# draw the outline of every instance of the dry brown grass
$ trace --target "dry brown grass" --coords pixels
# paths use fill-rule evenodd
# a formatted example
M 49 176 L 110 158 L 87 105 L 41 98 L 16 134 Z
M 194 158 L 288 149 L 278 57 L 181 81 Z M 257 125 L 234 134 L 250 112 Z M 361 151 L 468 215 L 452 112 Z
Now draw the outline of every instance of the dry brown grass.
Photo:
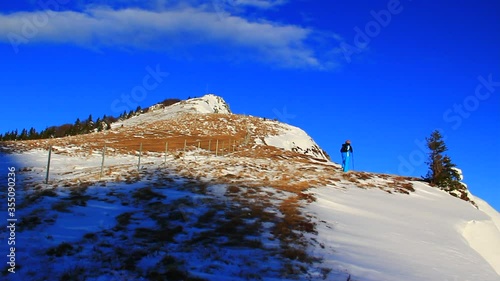
M 123 127 L 97 133 L 54 139 L 19 142 L 12 143 L 13 147 L 46 148 L 52 145 L 55 153 L 66 153 L 62 147 L 77 147 L 76 153 L 82 153 L 87 157 L 93 154 L 102 152 L 102 147 L 106 145 L 108 154 L 124 153 L 138 155 L 141 142 L 143 155 L 153 152 L 164 153 L 168 141 L 168 153 L 174 156 L 174 161 L 183 161 L 185 156 L 184 149 L 186 143 L 186 151 L 198 148 L 214 153 L 219 139 L 218 153 L 226 155 L 230 153 L 236 157 L 243 158 L 262 159 L 266 163 L 246 164 L 248 168 L 234 173 L 228 173 L 225 169 L 228 165 L 227 161 L 207 171 L 206 167 L 202 168 L 196 163 L 183 164 L 173 168 L 183 176 L 196 179 L 204 176 L 209 173 L 221 183 L 240 183 L 248 179 L 249 175 L 257 178 L 251 185 L 267 185 L 283 190 L 297 193 L 313 186 L 325 185 L 334 180 L 329 174 L 335 174 L 334 168 L 317 162 L 313 165 L 305 166 L 300 164 L 311 164 L 311 157 L 300 153 L 285 150 L 270 146 L 262 145 L 255 146 L 254 139 L 278 133 L 279 122 L 265 121 L 261 118 L 229 114 L 182 114 L 175 118 L 164 120 L 159 120 L 134 127 Z M 104 176 L 129 183 L 137 182 L 140 178 L 139 174 L 129 173 L 119 173 L 120 167 L 105 167 Z M 98 181 L 100 172 L 96 169 L 88 172 L 88 180 Z M 323 166 L 321 170 L 322 178 L 318 178 L 318 166 Z M 242 163 L 233 163 L 234 166 Z
M 342 176 L 343 179 L 350 182 L 355 183 L 360 183 L 358 179 L 358 178 L 355 173 L 343 173 Z
M 371 174 L 364 172 L 355 172 L 355 174 L 358 178 L 358 179 L 362 180 L 366 180 L 371 179 L 373 178 L 373 174 Z
M 52 145 L 54 153 L 62 153 L 61 147 L 74 146 L 80 148 L 75 151 L 88 156 L 95 152 L 101 152 L 105 144 L 108 148 L 108 153 L 137 153 L 142 142 L 143 153 L 152 152 L 164 152 L 168 141 L 168 151 L 183 150 L 185 146 L 193 148 L 199 148 L 211 151 L 215 151 L 218 139 L 219 141 L 218 148 L 221 153 L 230 153 L 242 144 L 247 133 L 243 119 L 249 119 L 251 123 L 258 124 L 256 119 L 238 115 L 216 114 L 184 114 L 179 117 L 167 120 L 162 120 L 135 127 L 125 127 L 96 133 L 53 139 L 8 142 L 4 142 L 7 146 L 16 149 L 26 150 L 36 148 L 48 149 Z M 228 131 L 228 127 L 235 127 L 236 131 Z
M 388 180 L 386 179 L 388 179 L 392 176 L 391 175 L 385 174 L 380 174 L 376 175 L 380 178 Z
M 279 208 L 280 212 L 284 215 L 283 220 L 276 225 L 273 231 L 274 235 L 280 238 L 280 240 L 289 243 L 297 243 L 300 238 L 294 231 L 309 232 L 315 232 L 315 227 L 313 223 L 303 216 L 299 209 L 300 205 L 299 200 L 300 200 L 299 196 L 294 196 L 290 197 L 283 201 Z

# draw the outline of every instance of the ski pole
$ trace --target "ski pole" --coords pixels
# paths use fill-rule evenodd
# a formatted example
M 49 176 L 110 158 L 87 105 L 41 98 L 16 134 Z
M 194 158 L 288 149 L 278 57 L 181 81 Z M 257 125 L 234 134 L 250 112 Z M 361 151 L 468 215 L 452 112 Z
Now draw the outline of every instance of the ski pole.
M 355 170 L 354 163 L 354 155 L 352 151 L 351 153 L 351 155 L 352 159 L 351 157 L 352 165 L 352 170 Z
M 342 152 L 340 153 L 341 155 L 341 160 L 342 170 L 344 167 L 344 158 Z

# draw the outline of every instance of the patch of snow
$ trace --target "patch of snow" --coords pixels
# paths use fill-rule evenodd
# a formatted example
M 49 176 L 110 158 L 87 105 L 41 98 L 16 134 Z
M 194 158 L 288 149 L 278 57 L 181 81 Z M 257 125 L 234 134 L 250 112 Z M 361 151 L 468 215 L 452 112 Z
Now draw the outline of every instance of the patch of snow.
M 318 240 L 324 247 L 310 250 L 315 254 L 323 257 L 326 265 L 339 271 L 350 272 L 352 280 L 369 281 L 383 281 L 460 280 L 499 280 L 498 268 L 500 231 L 495 227 L 493 221 L 485 212 L 479 211 L 470 204 L 420 182 L 413 182 L 416 192 L 410 195 L 392 195 L 377 189 L 367 190 L 356 188 L 349 188 L 345 191 L 329 188 L 319 188 L 312 191 L 317 200 L 305 209 L 317 218 Z M 464 220 L 483 223 L 467 224 L 465 228 L 465 235 L 469 243 L 462 237 Z M 475 246 L 475 250 L 470 247 L 471 240 Z
M 316 158 L 323 159 L 327 159 L 326 155 L 323 152 L 310 136 L 306 132 L 299 128 L 291 125 L 281 123 L 279 127 L 280 131 L 278 135 L 270 136 L 265 137 L 264 142 L 268 145 L 284 149 L 289 151 L 293 151 L 301 153 L 312 156 Z
M 455 167 L 451 168 L 451 169 L 456 171 L 459 176 L 459 180 L 462 181 L 464 179 L 463 175 L 463 171 L 460 169 L 456 167 Z

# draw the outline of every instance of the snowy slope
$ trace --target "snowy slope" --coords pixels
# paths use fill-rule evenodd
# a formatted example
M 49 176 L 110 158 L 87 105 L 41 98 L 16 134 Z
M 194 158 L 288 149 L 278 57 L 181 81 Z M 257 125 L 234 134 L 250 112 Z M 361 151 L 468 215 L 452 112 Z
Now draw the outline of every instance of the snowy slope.
M 168 259 L 170 267 L 183 268 L 183 274 L 207 280 L 309 280 L 404 281 L 434 280 L 438 281 L 499 280 L 499 214 L 485 202 L 475 197 L 479 208 L 419 181 L 411 182 L 416 191 L 409 194 L 389 193 L 392 176 L 336 172 L 337 165 L 296 161 L 292 159 L 274 160 L 232 156 L 218 157 L 194 150 L 181 157 L 169 154 L 166 164 L 162 155 L 143 156 L 141 173 L 137 174 L 137 158 L 132 155 L 116 155 L 107 157 L 104 182 L 97 180 L 101 158 L 99 153 L 84 157 L 58 153 L 53 155 L 50 185 L 40 184 L 44 180 L 47 151 L 33 150 L 20 154 L 0 157 L 2 169 L 12 165 L 18 167 L 19 185 L 28 189 L 53 189 L 57 192 L 41 196 L 33 190 L 18 194 L 18 215 L 20 220 L 29 219 L 17 230 L 16 238 L 19 243 L 17 255 L 18 264 L 22 266 L 17 275 L 7 275 L 7 280 L 45 280 L 51 276 L 61 277 L 73 274 L 87 275 L 90 280 L 145 280 L 157 273 L 172 274 L 160 270 Z M 306 237 L 308 255 L 320 259 L 311 263 L 305 258 L 294 260 L 278 255 L 283 242 L 276 238 L 274 228 L 282 217 L 280 205 L 292 194 L 275 189 L 273 181 L 269 181 L 267 186 L 261 183 L 263 175 L 271 179 L 293 174 L 309 182 L 318 182 L 308 191 L 316 200 L 300 201 L 302 213 L 315 224 L 313 231 L 296 230 Z M 157 228 L 161 220 L 179 233 L 174 238 L 164 237 L 168 244 L 142 243 L 139 237 Z M 239 218 L 243 215 L 245 237 L 238 233 L 224 237 L 223 233 L 233 231 L 231 225 L 238 225 L 238 219 L 227 224 L 227 217 Z M 131 262 L 122 252 L 129 247 L 135 265 L 124 269 L 122 264 Z M 138 200 L 136 194 L 147 189 L 155 196 Z M 6 241 L 9 233 L 2 227 L 0 240 Z M 291 265 L 308 269 L 303 272 L 289 269 Z M 220 177 L 229 178 L 223 183 L 210 183 Z M 7 243 L 1 243 L 0 252 L 7 252 Z M 116 262 L 105 261 L 108 256 Z M 28 200 L 33 203 L 23 205 Z
M 318 200 L 306 207 L 307 212 L 315 216 L 318 223 L 318 241 L 326 248 L 316 248 L 312 250 L 324 258 L 325 263 L 339 271 L 349 272 L 353 280 L 374 281 L 396 281 L 447 280 L 451 281 L 500 280 L 499 272 L 500 268 L 500 231 L 496 226 L 498 222 L 498 213 L 493 210 L 483 200 L 478 211 L 469 203 L 457 199 L 446 193 L 420 182 L 413 182 L 416 192 L 409 195 L 390 195 L 380 190 L 364 190 L 352 186 L 345 189 L 319 188 L 312 191 Z
M 278 254 L 280 244 L 270 232 L 273 222 L 261 222 L 246 215 L 256 203 L 248 204 L 244 199 L 233 203 L 227 196 L 226 186 L 217 184 L 209 185 L 191 178 L 179 176 L 171 170 L 176 166 L 203 159 L 207 168 L 213 161 L 211 156 L 187 155 L 181 160 L 169 155 L 168 162 L 172 164 L 166 167 L 160 157 L 143 157 L 144 163 L 141 173 L 137 173 L 136 159 L 126 155 L 110 156 L 107 161 L 106 181 L 87 184 L 98 172 L 95 165 L 100 159 L 98 154 L 84 158 L 54 153 L 50 185 L 43 184 L 46 151 L 36 150 L 18 155 L 0 155 L 0 167 L 4 170 L 9 166 L 17 167 L 18 183 L 15 242 L 15 273 L 2 272 L 2 280 L 229 280 L 251 280 L 261 276 L 269 280 L 294 280 L 282 276 L 281 271 L 285 261 Z M 259 191 L 274 198 L 265 207 L 265 212 L 271 215 L 278 213 L 277 206 L 286 194 L 267 187 Z M 9 253 L 8 231 L 5 226 L 0 229 L 0 253 Z M 120 181 L 112 180 L 121 175 L 128 178 Z M 6 203 L 6 194 L 1 194 L 0 198 Z M 9 258 L 1 258 L 2 263 Z

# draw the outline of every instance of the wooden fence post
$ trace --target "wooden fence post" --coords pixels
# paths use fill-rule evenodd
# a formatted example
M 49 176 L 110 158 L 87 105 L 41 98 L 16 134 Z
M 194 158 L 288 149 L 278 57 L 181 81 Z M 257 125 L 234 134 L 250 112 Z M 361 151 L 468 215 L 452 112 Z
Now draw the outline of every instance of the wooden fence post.
M 105 159 L 106 150 L 106 146 L 105 144 L 102 152 L 102 153 L 101 172 L 100 170 L 100 174 L 99 179 L 100 181 L 103 175 L 103 170 Z
M 49 176 L 50 166 L 51 160 L 52 146 L 49 147 L 48 161 L 46 175 L 46 179 L 45 184 L 48 184 Z

